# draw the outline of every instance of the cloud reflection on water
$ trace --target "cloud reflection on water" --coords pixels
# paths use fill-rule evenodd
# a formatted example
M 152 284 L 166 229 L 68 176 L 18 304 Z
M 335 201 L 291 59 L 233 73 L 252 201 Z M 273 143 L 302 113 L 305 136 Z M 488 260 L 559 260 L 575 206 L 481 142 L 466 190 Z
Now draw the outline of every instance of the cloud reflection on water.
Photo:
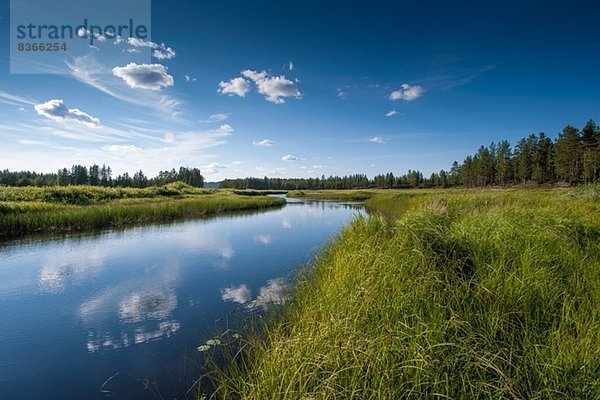
M 276 278 L 267 281 L 265 286 L 259 287 L 259 293 L 256 298 L 252 301 L 252 292 L 245 283 L 244 284 L 227 288 L 221 290 L 221 299 L 226 302 L 228 301 L 243 304 L 249 309 L 260 308 L 264 309 L 270 304 L 283 304 L 287 299 L 289 292 L 289 283 L 283 278 Z
M 117 285 L 108 288 L 84 302 L 79 308 L 78 314 L 89 332 L 86 345 L 88 352 L 95 352 L 103 350 L 115 350 L 137 344 L 145 343 L 170 337 L 181 329 L 181 324 L 171 316 L 178 305 L 175 287 L 180 275 L 180 266 L 176 257 L 170 256 L 162 262 L 145 269 L 142 276 L 125 281 Z
M 99 272 L 103 268 L 105 256 L 98 250 L 96 249 L 91 253 L 83 251 L 69 254 L 69 259 L 65 260 L 65 254 L 53 256 L 51 260 L 46 262 L 41 269 L 39 277 L 39 284 L 42 291 L 50 293 L 58 293 L 62 292 L 71 284 L 82 281 Z M 57 261 L 53 258 L 60 258 Z

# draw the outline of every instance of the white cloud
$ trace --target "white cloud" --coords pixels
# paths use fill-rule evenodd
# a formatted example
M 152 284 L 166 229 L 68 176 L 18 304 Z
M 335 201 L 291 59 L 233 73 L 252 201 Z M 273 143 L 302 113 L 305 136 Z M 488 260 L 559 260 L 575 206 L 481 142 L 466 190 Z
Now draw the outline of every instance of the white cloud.
M 369 140 L 370 142 L 378 144 L 383 144 L 387 142 L 381 137 L 380 137 L 377 136 L 370 139 Z
M 142 64 L 130 63 L 123 67 L 117 67 L 113 68 L 113 75 L 124 80 L 126 84 L 132 88 L 138 88 L 150 90 L 160 90 L 164 87 L 172 87 L 174 84 L 174 80 L 172 76 L 167 73 L 166 67 L 160 64 Z
M 344 99 L 344 100 L 348 98 L 348 93 L 342 89 L 337 89 L 337 94 L 339 98 Z
M 103 149 L 112 153 L 129 154 L 134 154 L 141 153 L 142 149 L 134 145 L 110 145 L 108 146 L 104 146 Z
M 255 82 L 259 80 L 265 79 L 268 75 L 266 71 L 259 72 L 251 70 L 245 70 L 241 72 L 243 76 L 250 79 Z
M 228 119 L 230 114 L 226 113 L 217 113 L 209 116 L 209 118 L 205 120 L 200 120 L 197 122 L 204 123 L 208 123 L 219 122 L 224 121 Z
M 219 170 L 229 168 L 225 165 L 217 162 L 214 162 L 202 168 L 202 172 L 204 172 L 210 174 L 215 174 L 219 172 Z
M 29 105 L 34 106 L 37 102 L 33 100 L 24 98 L 19 96 L 8 93 L 1 90 L 0 91 L 0 103 L 3 103 L 13 105 Z
M 397 114 L 398 112 L 396 110 L 392 110 L 385 114 L 386 117 L 391 117 Z
M 285 155 L 282 158 L 283 161 L 297 161 L 301 159 L 293 155 L 289 154 Z
M 197 78 L 189 76 L 190 75 L 185 75 L 185 81 L 188 82 L 196 82 L 197 80 Z
M 291 71 L 295 70 L 294 69 L 294 63 L 291 61 L 289 61 L 288 68 Z
M 241 97 L 245 97 L 245 96 L 250 90 L 250 86 L 249 82 L 245 79 L 241 77 L 231 79 L 229 82 L 220 81 L 219 86 L 218 92 L 222 94 L 227 94 L 231 96 L 236 95 Z
M 389 100 L 397 100 L 412 101 L 422 96 L 424 92 L 423 86 L 415 85 L 413 86 L 405 83 L 401 85 L 401 89 L 392 92 L 389 96 Z
M 177 108 L 182 102 L 170 96 L 163 95 L 157 91 L 144 91 L 135 92 L 130 90 L 128 86 L 123 85 L 123 81 L 114 75 L 112 69 L 105 66 L 99 63 L 92 57 L 86 56 L 84 57 L 76 57 L 71 61 L 66 61 L 67 66 L 70 68 L 72 76 L 79 81 L 92 87 L 106 94 L 125 102 L 139 106 L 153 109 L 173 118 L 181 114 L 180 110 Z
M 80 38 L 85 38 L 92 37 L 99 41 L 100 42 L 104 42 L 106 41 L 106 37 L 98 33 L 93 33 L 86 29 L 82 27 L 77 31 L 77 36 Z M 89 47 L 93 47 L 95 46 L 91 46 Z
M 234 129 L 226 124 L 210 129 L 201 129 L 185 130 L 186 126 L 178 126 L 172 123 L 150 129 L 124 125 L 122 129 L 103 124 L 99 128 L 76 123 L 48 124 L 48 120 L 37 117 L 30 123 L 3 125 L 0 121 L 0 138 L 2 150 L 1 162 L 15 169 L 31 169 L 43 171 L 57 170 L 65 165 L 78 164 L 110 164 L 115 174 L 142 169 L 149 176 L 154 176 L 161 170 L 167 170 L 177 165 L 189 165 L 191 160 L 198 165 L 206 165 L 215 161 L 215 154 L 209 150 L 226 144 Z M 165 132 L 172 133 L 176 140 L 171 143 L 164 140 Z M 18 139 L 29 140 L 21 144 Z
M 302 95 L 298 89 L 295 82 L 288 79 L 284 76 L 271 76 L 265 71 L 259 72 L 251 70 L 246 70 L 242 72 L 243 76 L 252 80 L 257 86 L 259 93 L 264 95 L 267 101 L 277 104 L 281 104 L 285 103 L 284 97 L 293 97 L 300 99 Z
M 167 46 L 163 43 L 159 44 L 154 42 L 136 38 L 134 37 L 130 37 L 126 40 L 128 44 L 135 47 L 148 47 L 153 49 L 152 56 L 160 60 L 171 59 L 176 56 L 176 52 L 172 48 Z
M 322 169 L 329 168 L 327 167 L 329 166 L 320 164 L 316 164 L 311 167 L 314 169 Z
M 160 60 L 171 59 L 175 57 L 176 55 L 175 51 L 172 48 L 168 47 L 167 48 L 155 49 L 153 52 L 153 56 L 156 58 Z
M 41 104 L 34 105 L 36 112 L 40 115 L 55 121 L 73 121 L 84 124 L 91 127 L 100 127 L 100 120 L 78 109 L 74 108 L 70 109 L 65 106 L 63 100 L 57 99 L 53 99 Z
M 276 143 L 273 141 L 266 139 L 259 141 L 255 141 L 254 140 L 253 145 L 258 146 L 267 147 L 271 147 L 275 145 Z
M 376 167 L 376 165 L 372 163 L 371 165 L 370 163 L 370 167 L 372 168 Z

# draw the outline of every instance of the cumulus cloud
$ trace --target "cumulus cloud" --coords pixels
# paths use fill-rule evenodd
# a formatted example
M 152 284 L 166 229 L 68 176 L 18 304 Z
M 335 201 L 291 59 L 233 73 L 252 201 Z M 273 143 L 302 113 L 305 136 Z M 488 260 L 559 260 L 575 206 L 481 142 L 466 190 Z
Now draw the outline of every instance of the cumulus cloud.
M 241 77 L 237 77 L 232 79 L 227 82 L 222 81 L 219 83 L 219 87 L 218 92 L 222 94 L 227 94 L 230 96 L 236 95 L 241 97 L 245 97 L 245 96 L 250 90 L 250 86 L 249 82 L 245 79 Z
M 380 137 L 377 136 L 370 139 L 369 140 L 370 142 L 378 144 L 383 144 L 387 142 L 381 137 Z
M 389 95 L 389 99 L 394 101 L 397 100 L 412 101 L 422 96 L 424 92 L 423 86 L 415 85 L 410 85 L 405 83 L 401 85 L 401 89 L 394 91 Z
M 130 46 L 137 47 L 147 47 L 153 49 L 152 56 L 160 60 L 171 59 L 176 56 L 176 52 L 172 48 L 167 46 L 163 43 L 159 44 L 151 41 L 147 41 L 143 39 L 139 39 L 134 37 L 128 37 L 127 42 Z
M 397 111 L 396 110 L 392 110 L 385 114 L 386 117 L 391 117 L 397 114 Z
M 253 145 L 258 146 L 267 147 L 271 147 L 275 145 L 276 143 L 273 141 L 266 139 L 262 140 L 253 142 Z
M 91 127 L 100 127 L 100 120 L 76 108 L 67 108 L 64 104 L 63 100 L 59 99 L 53 99 L 41 104 L 34 105 L 36 112 L 40 115 L 55 121 L 73 121 L 84 124 Z
M 246 70 L 242 72 L 243 76 L 252 80 L 256 85 L 259 93 L 265 96 L 265 99 L 270 102 L 277 104 L 281 104 L 285 103 L 285 97 L 301 98 L 301 93 L 297 87 L 295 82 L 288 79 L 284 76 L 271 76 L 265 71 L 259 72 L 251 70 Z
M 174 78 L 167 73 L 166 67 L 160 64 L 142 64 L 130 63 L 123 67 L 116 67 L 112 69 L 113 75 L 124 80 L 126 84 L 132 88 L 138 88 L 150 90 L 160 90 L 163 88 L 172 87 L 174 84 Z
M 282 158 L 283 161 L 297 161 L 301 159 L 293 155 L 289 154 L 285 155 Z
M 77 31 L 77 36 L 80 38 L 89 38 L 87 37 L 93 38 L 101 42 L 105 42 L 107 37 L 99 33 L 92 32 L 82 27 Z M 92 42 L 93 44 L 93 39 Z M 92 47 L 94 46 L 89 46 Z
M 175 57 L 176 55 L 175 51 L 172 48 L 169 47 L 165 48 L 155 49 L 153 52 L 153 56 L 158 59 L 160 60 L 171 59 Z

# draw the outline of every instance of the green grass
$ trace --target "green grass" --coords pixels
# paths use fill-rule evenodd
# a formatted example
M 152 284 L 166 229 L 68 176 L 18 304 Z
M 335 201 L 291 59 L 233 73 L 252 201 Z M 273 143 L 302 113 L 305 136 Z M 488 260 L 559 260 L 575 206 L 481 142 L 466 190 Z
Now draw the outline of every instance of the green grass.
M 298 190 L 291 191 L 287 193 L 287 197 L 294 198 L 301 198 L 317 200 L 326 200 L 349 201 L 364 201 L 372 197 L 378 193 L 386 192 L 387 191 L 376 189 L 371 190 L 308 190 L 304 191 Z
M 205 190 L 192 188 L 186 185 L 177 183 L 158 188 L 136 189 L 103 188 L 93 187 L 19 188 L 0 188 L 0 237 L 13 237 L 30 233 L 63 232 L 129 225 L 141 223 L 169 221 L 178 219 L 200 217 L 233 211 L 264 209 L 281 205 L 285 202 L 281 199 L 263 196 L 245 196 L 236 194 L 228 190 Z
M 249 335 L 232 361 L 212 375 L 215 398 L 234 399 L 399 399 L 406 398 L 505 399 L 600 399 L 600 193 L 598 186 L 571 190 L 485 191 L 452 190 L 387 192 L 367 199 L 367 206 L 384 214 L 355 220 L 316 258 L 314 268 L 304 270 L 293 296 L 276 317 L 266 319 L 262 335 Z

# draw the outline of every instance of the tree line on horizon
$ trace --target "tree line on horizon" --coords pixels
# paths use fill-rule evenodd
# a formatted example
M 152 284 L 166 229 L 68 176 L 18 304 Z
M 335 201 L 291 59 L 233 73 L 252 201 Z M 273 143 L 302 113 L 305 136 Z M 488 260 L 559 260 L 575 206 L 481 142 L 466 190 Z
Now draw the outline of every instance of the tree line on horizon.
M 64 168 L 55 173 L 39 173 L 27 171 L 13 172 L 8 170 L 0 171 L 0 186 L 53 186 L 86 185 L 108 187 L 126 187 L 143 188 L 153 186 L 160 186 L 179 181 L 194 187 L 204 187 L 204 178 L 198 168 L 192 168 L 182 167 L 168 171 L 160 171 L 156 177 L 148 178 L 141 169 L 132 175 L 126 172 L 114 177 L 110 166 L 94 164 L 88 167 L 80 165 L 73 165 L 70 169 Z
M 570 184 L 600 182 L 600 128 L 591 118 L 581 130 L 569 125 L 559 133 L 554 141 L 542 132 L 536 135 L 532 134 L 518 141 L 514 147 L 506 140 L 480 147 L 474 155 L 468 155 L 462 163 L 454 162 L 449 170 L 442 170 L 427 177 L 417 170 L 410 170 L 405 174 L 398 176 L 391 173 L 377 175 L 370 179 L 364 174 L 315 178 L 251 178 L 227 179 L 221 182 L 220 188 L 272 190 L 395 188 L 420 188 L 461 186 L 472 187 L 501 186 L 530 183 L 543 184 L 565 182 Z
M 371 179 L 365 174 L 311 178 L 248 178 L 226 179 L 219 183 L 221 188 L 267 190 L 393 188 L 419 188 L 463 186 L 470 187 L 503 186 L 528 183 L 543 184 L 565 182 L 570 184 L 600 182 L 600 128 L 591 118 L 581 130 L 568 124 L 553 141 L 545 133 L 533 134 L 518 141 L 514 147 L 506 140 L 480 147 L 474 155 L 468 155 L 462 163 L 454 162 L 449 170 L 442 170 L 427 177 L 417 170 L 410 170 L 405 174 L 397 176 L 392 173 L 376 175 Z M 160 186 L 176 181 L 180 181 L 195 187 L 204 187 L 204 179 L 199 169 L 182 167 L 168 171 L 161 171 L 156 177 L 148 178 L 141 170 L 132 175 L 125 173 L 113 178 L 110 166 L 90 166 L 74 165 L 70 169 L 64 168 L 55 173 L 39 173 L 27 171 L 13 172 L 8 170 L 0 171 L 0 186 L 48 186 L 85 185 L 113 187 L 137 187 Z

